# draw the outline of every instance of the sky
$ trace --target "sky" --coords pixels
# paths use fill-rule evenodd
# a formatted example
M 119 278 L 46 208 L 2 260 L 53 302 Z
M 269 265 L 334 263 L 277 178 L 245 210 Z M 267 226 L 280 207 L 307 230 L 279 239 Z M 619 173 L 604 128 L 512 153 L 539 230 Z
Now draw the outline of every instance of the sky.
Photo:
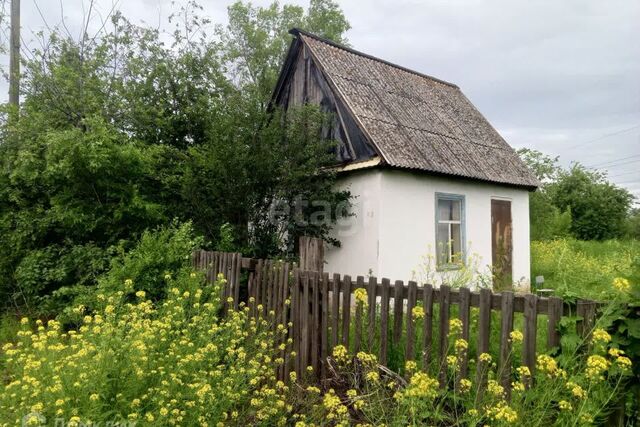
M 339 2 L 352 28 L 346 35 L 353 48 L 415 70 L 456 84 L 514 148 L 529 147 L 560 158 L 561 165 L 568 166 L 573 162 L 607 171 L 611 181 L 628 189 L 637 197 L 636 206 L 640 205 L 640 26 L 640 0 L 539 0 L 535 1 L 513 0 L 427 0 L 345 0 Z M 22 0 L 22 37 L 27 46 L 35 46 L 35 32 L 57 24 L 64 18 L 66 26 L 75 34 L 79 34 L 89 0 Z M 164 21 L 174 9 L 171 0 L 119 0 L 116 7 L 132 21 L 155 25 Z M 225 23 L 229 0 L 201 0 L 205 13 L 216 23 Z M 96 11 L 104 16 L 108 14 L 115 0 L 96 0 Z M 7 100 L 8 85 L 3 80 L 0 84 L 0 101 Z M 0 63 L 5 72 L 8 67 L 8 55 L 1 55 Z M 268 5 L 271 0 L 253 0 L 254 5 Z M 306 6 L 308 1 L 290 0 L 286 2 Z M 96 18 L 88 28 L 98 28 L 100 20 Z M 6 45 L 6 30 L 0 36 L 0 41 Z M 187 0 L 175 0 L 179 5 Z

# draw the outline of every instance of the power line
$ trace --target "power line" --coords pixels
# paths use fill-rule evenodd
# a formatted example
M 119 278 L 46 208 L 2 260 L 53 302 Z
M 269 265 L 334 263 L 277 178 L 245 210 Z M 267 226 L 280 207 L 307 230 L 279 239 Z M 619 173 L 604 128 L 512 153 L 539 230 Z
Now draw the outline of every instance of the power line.
M 628 132 L 634 129 L 639 128 L 640 128 L 640 124 L 627 128 L 622 130 L 607 134 L 601 136 L 593 139 L 582 142 L 572 146 L 568 147 L 568 149 L 571 149 L 598 141 L 613 136 Z
M 607 178 L 614 178 L 627 175 L 634 174 L 638 174 L 639 178 L 640 176 L 640 171 L 637 170 L 631 171 L 619 174 L 612 175 Z
M 621 162 L 603 166 L 594 167 L 586 168 L 589 169 L 595 170 L 598 169 L 608 169 L 617 167 L 622 166 L 624 166 L 635 163 L 640 162 L 640 159 L 636 159 L 634 160 L 630 160 L 625 162 Z
M 588 165 L 585 167 L 592 169 L 600 168 L 610 164 L 612 163 L 616 163 L 620 161 L 623 161 L 640 157 L 640 154 L 637 155 L 624 157 L 608 161 L 600 162 L 596 163 L 592 165 Z

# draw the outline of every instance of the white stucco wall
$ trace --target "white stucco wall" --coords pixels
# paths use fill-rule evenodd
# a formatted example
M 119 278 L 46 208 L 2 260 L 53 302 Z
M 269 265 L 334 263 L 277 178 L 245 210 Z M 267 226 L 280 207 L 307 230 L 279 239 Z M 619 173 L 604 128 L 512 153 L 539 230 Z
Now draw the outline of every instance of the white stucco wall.
M 396 280 L 411 280 L 416 274 L 423 277 L 424 256 L 430 253 L 434 254 L 436 245 L 435 228 L 435 201 L 437 192 L 461 195 L 465 196 L 465 240 L 467 251 L 467 258 L 473 260 L 480 271 L 486 273 L 492 260 L 491 235 L 491 199 L 511 200 L 513 231 L 513 278 L 522 287 L 528 287 L 530 270 L 528 191 L 520 189 L 474 181 L 420 174 L 398 170 L 379 170 L 371 169 L 344 176 L 339 183 L 341 187 L 350 189 L 354 195 L 358 195 L 354 208 L 357 216 L 350 219 L 350 226 L 340 225 L 333 231 L 342 244 L 339 249 L 328 248 L 326 255 L 327 264 L 326 272 L 349 274 L 353 276 L 371 274 Z
M 370 274 L 378 277 L 378 254 L 380 211 L 380 196 L 383 171 L 374 169 L 368 169 L 351 173 L 338 180 L 339 189 L 348 189 L 354 197 L 351 211 L 356 215 L 338 221 L 333 230 L 333 235 L 342 243 L 340 248 L 330 247 L 325 249 L 326 272 L 332 273 L 348 274 L 353 277 Z

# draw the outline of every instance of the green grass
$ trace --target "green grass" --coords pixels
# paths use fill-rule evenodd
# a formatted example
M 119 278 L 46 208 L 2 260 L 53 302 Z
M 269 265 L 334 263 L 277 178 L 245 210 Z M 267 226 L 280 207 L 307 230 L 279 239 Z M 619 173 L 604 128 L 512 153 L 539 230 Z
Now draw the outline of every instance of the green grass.
M 20 328 L 19 321 L 16 317 L 10 314 L 0 314 L 0 344 L 12 341 L 14 341 L 17 333 Z
M 533 282 L 536 276 L 544 276 L 544 288 L 554 289 L 557 296 L 568 298 L 586 298 L 600 300 L 607 300 L 610 295 L 612 280 L 617 277 L 629 277 L 640 264 L 640 240 L 580 241 L 572 239 L 560 239 L 552 241 L 536 241 L 531 243 L 531 277 Z

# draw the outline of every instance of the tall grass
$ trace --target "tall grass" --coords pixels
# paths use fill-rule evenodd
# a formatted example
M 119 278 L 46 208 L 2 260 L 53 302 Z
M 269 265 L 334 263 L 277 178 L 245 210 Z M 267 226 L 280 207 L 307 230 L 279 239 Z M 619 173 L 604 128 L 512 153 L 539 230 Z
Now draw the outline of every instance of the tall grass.
M 611 284 L 614 278 L 631 276 L 634 263 L 640 262 L 640 241 L 634 240 L 582 241 L 571 239 L 559 239 L 551 241 L 536 241 L 531 243 L 531 277 L 544 276 L 544 287 L 554 289 L 556 295 L 565 298 L 585 298 L 601 300 L 607 300 L 611 292 Z

